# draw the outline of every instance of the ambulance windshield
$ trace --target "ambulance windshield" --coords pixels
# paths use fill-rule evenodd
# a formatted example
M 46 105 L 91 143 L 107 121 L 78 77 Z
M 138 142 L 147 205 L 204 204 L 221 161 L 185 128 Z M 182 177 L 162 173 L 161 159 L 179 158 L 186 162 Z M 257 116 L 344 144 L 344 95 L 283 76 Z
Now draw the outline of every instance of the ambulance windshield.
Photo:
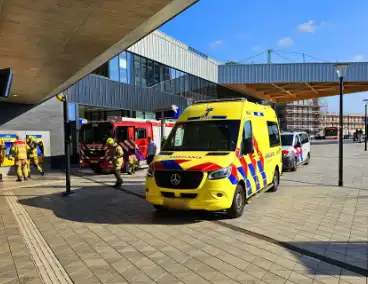
M 107 122 L 102 122 L 104 123 L 91 123 L 82 125 L 80 136 L 81 141 L 85 143 L 96 143 L 100 144 L 105 143 L 107 138 L 111 137 L 113 128 L 112 124 Z
M 177 122 L 170 134 L 162 150 L 167 151 L 235 151 L 239 132 L 240 120 L 207 120 L 205 121 L 181 122 Z

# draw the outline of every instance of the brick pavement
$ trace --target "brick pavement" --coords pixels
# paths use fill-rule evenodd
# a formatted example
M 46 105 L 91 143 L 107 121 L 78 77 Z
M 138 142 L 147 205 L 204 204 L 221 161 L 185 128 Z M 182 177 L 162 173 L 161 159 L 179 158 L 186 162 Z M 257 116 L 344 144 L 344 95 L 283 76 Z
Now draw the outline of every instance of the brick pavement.
M 234 220 L 227 220 L 220 214 L 190 213 L 171 212 L 167 215 L 157 215 L 151 206 L 137 196 L 108 187 L 100 183 L 113 184 L 112 176 L 92 176 L 85 178 L 73 178 L 75 195 L 65 198 L 61 197 L 62 184 L 44 185 L 12 190 L 28 213 L 57 258 L 74 283 L 267 283 L 367 283 L 367 279 L 348 270 L 299 253 L 250 234 L 246 230 L 278 240 L 363 269 L 367 269 L 368 232 L 367 191 L 362 190 L 322 186 L 286 181 L 293 178 L 293 173 L 286 173 L 283 177 L 281 191 L 277 193 L 266 193 L 253 200 L 246 208 L 244 217 Z M 126 190 L 138 195 L 144 193 L 142 172 L 140 177 L 127 178 L 124 186 Z M 296 174 L 302 175 L 304 170 L 313 175 L 313 166 L 301 167 Z M 0 283 L 4 282 L 3 271 L 0 266 Z M 231 226 L 245 230 L 235 231 Z M 14 217 L 11 222 L 14 228 Z

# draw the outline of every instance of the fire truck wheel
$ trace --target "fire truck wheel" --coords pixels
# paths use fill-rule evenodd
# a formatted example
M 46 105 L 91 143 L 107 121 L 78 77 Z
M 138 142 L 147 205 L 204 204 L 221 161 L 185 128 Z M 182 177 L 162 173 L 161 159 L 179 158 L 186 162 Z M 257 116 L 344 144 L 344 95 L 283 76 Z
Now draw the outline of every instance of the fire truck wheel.
M 95 174 L 101 174 L 102 172 L 101 168 L 94 168 L 92 169 Z

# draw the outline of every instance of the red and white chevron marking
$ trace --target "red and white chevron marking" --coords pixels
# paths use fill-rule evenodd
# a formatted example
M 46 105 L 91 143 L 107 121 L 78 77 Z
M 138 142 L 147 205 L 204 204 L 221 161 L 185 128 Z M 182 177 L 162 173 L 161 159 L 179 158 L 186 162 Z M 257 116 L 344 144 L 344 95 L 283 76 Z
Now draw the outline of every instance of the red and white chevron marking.
M 127 152 L 127 151 L 131 150 L 135 151 L 135 150 L 137 146 L 134 141 L 125 140 L 119 144 L 122 146 L 123 150 Z

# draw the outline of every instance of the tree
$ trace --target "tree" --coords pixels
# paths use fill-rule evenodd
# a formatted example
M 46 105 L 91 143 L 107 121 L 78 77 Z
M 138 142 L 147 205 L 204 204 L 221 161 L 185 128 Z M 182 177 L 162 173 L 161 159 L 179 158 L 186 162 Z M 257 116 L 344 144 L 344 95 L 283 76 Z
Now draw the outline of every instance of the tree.
M 238 63 L 230 60 L 226 62 L 225 65 L 231 65 L 238 64 Z

